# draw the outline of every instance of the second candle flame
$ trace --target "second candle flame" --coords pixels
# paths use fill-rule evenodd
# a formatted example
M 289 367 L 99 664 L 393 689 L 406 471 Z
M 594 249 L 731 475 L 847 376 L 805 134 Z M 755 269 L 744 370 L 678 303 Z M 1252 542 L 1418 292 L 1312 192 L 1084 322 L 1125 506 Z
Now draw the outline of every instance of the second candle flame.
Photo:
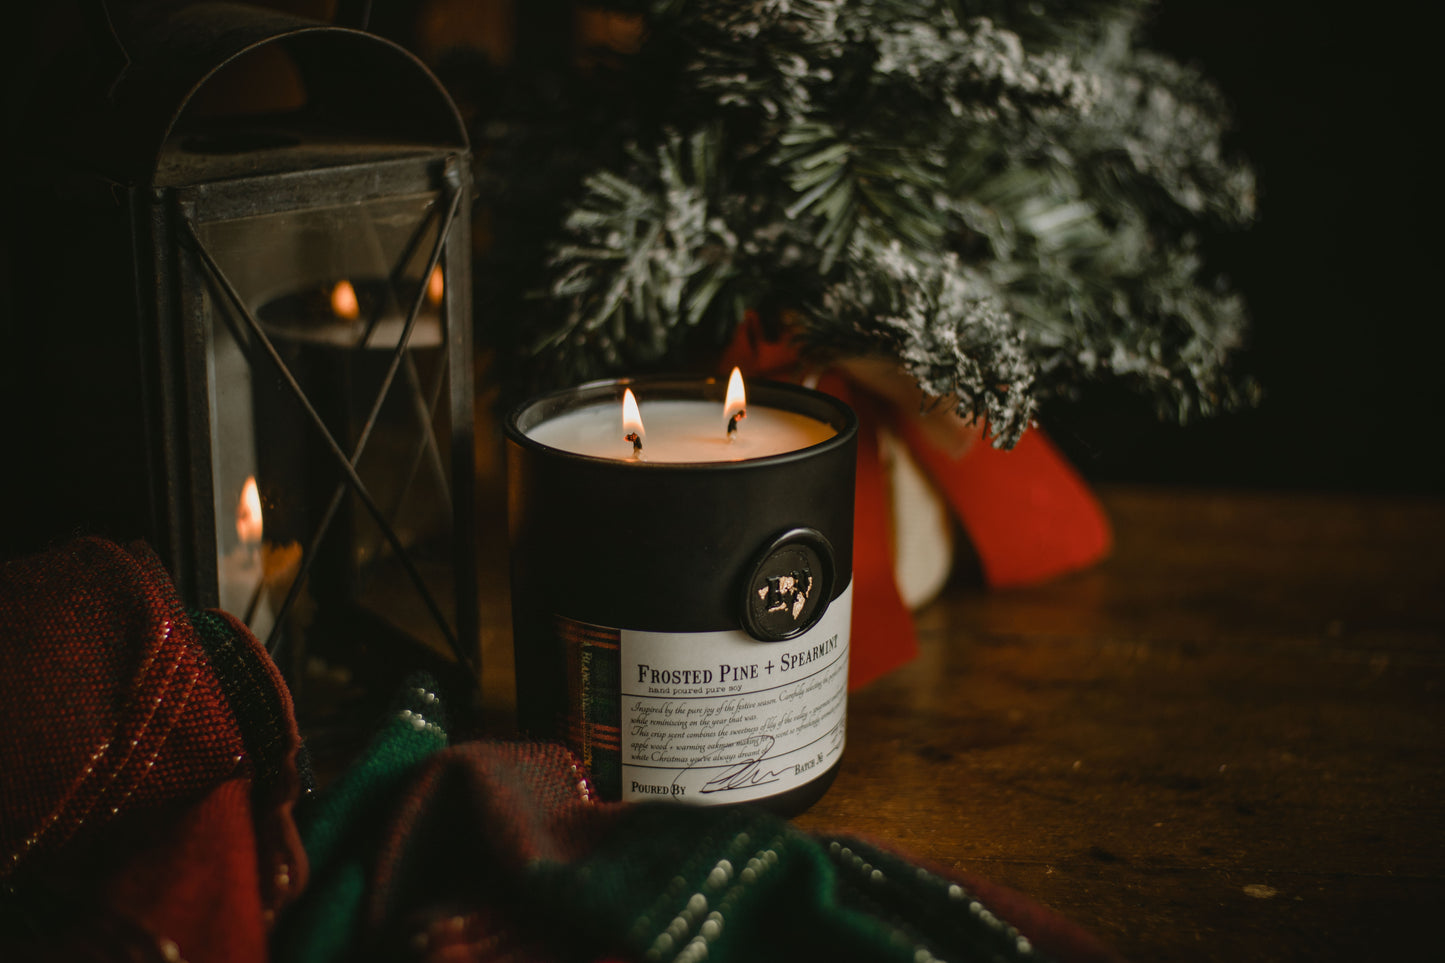
M 623 418 L 624 438 L 632 442 L 634 455 L 640 455 L 645 431 L 637 402 L 630 388 L 626 388 L 624 393 L 623 402 Z
M 730 375 L 725 402 L 724 417 L 728 439 L 732 438 L 737 430 L 739 421 L 746 417 L 746 402 L 745 391 L 742 377 L 738 367 L 734 367 Z

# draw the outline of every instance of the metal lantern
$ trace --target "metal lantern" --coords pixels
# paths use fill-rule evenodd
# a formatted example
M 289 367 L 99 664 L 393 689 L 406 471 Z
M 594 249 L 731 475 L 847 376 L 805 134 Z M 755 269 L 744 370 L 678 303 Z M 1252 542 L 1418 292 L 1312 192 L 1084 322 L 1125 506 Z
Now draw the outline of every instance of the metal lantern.
M 405 50 L 372 35 L 236 5 L 201 4 L 149 23 L 117 26 L 113 56 L 94 57 L 121 67 L 52 87 L 21 175 L 24 227 L 15 234 L 16 302 L 26 318 L 27 388 L 41 414 L 29 431 L 52 451 L 31 499 L 45 516 L 121 538 L 144 536 L 160 550 L 188 602 L 236 613 L 274 650 L 291 635 L 354 640 L 404 638 L 474 671 L 478 640 L 474 530 L 473 374 L 470 323 L 469 157 L 464 125 L 436 79 Z

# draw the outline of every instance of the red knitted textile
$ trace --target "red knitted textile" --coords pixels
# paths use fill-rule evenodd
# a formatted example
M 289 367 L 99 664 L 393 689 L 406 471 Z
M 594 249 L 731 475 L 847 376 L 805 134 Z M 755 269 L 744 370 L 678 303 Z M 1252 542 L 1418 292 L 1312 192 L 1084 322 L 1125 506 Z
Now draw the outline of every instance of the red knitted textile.
M 265 959 L 265 916 L 300 889 L 306 864 L 289 812 L 299 790 L 295 756 L 300 744 L 288 695 L 274 666 L 247 631 L 227 616 L 204 616 L 209 630 L 204 639 L 190 619 L 158 559 L 143 545 L 128 549 L 98 539 L 82 539 L 40 556 L 9 562 L 0 568 L 0 880 L 7 892 L 0 957 L 182 958 L 192 963 Z M 64 929 L 51 928 L 50 911 L 64 905 Z

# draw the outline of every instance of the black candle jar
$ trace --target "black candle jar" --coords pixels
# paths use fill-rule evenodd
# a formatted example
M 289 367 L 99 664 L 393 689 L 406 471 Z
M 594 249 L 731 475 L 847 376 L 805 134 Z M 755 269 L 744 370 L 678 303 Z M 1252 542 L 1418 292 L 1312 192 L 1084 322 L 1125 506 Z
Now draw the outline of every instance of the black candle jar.
M 805 415 L 833 429 L 832 437 L 804 448 L 745 460 L 666 463 L 586 456 L 540 443 L 528 433 L 563 414 L 603 404 L 616 408 L 619 440 L 623 391 L 630 387 L 642 403 L 665 400 L 714 402 L 722 431 L 723 386 L 714 380 L 663 378 L 598 382 L 536 398 L 514 410 L 506 422 L 513 615 L 519 724 L 530 735 L 564 739 L 587 763 L 604 799 L 671 799 L 700 804 L 758 802 L 784 812 L 801 811 L 822 795 L 836 774 L 845 734 L 857 422 L 850 408 L 831 396 L 792 384 L 749 384 L 748 407 Z

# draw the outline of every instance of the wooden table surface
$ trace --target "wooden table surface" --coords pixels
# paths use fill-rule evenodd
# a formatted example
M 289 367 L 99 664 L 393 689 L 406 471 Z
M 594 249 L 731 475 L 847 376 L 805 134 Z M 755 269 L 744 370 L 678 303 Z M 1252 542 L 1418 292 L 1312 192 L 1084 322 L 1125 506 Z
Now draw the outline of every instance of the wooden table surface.
M 795 822 L 807 829 L 867 835 L 913 855 L 1010 884 L 1095 932 L 1132 960 L 1247 961 L 1382 959 L 1429 949 L 1424 958 L 1445 958 L 1445 940 L 1432 933 L 1445 893 L 1445 500 L 1112 488 L 1102 490 L 1118 542 L 1111 558 L 1093 570 L 1028 590 L 988 593 L 959 579 L 917 616 L 920 657 L 850 697 L 848 743 L 840 776 L 828 794 Z M 488 664 L 506 663 L 506 627 L 496 622 L 486 631 Z M 510 696 L 506 669 L 485 679 L 493 706 Z

